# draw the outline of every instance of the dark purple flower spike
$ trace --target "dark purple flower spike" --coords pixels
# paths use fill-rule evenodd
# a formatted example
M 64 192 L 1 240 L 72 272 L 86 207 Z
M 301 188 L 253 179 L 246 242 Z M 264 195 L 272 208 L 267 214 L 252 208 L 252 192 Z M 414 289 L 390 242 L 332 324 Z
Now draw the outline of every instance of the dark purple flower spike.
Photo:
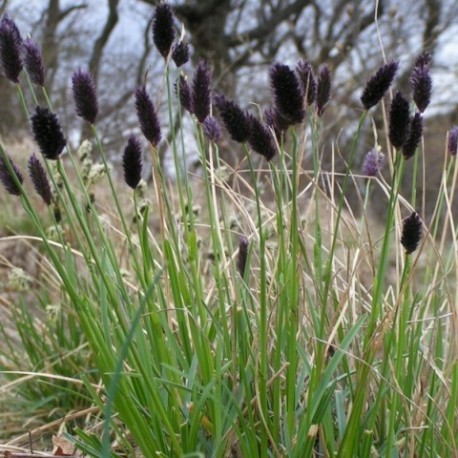
M 405 250 L 406 250 L 406 254 L 410 254 L 414 252 L 417 248 L 421 240 L 422 234 L 422 222 L 420 216 L 417 212 L 412 212 L 412 214 L 403 221 L 403 226 L 402 230 L 401 243 Z
M 427 52 L 422 52 L 416 59 L 414 63 L 414 67 L 421 67 L 423 66 L 430 67 L 432 62 L 432 57 L 431 53 Z
M 24 65 L 32 83 L 37 85 L 43 87 L 45 82 L 45 70 L 42 58 L 41 52 L 36 43 L 31 39 L 26 39 L 23 44 Z
M 128 141 L 124 151 L 123 158 L 123 167 L 124 177 L 127 185 L 133 189 L 137 188 L 140 182 L 142 174 L 142 152 L 140 144 L 137 138 L 132 134 L 128 139 Z
M 448 151 L 451 155 L 456 156 L 458 151 L 458 126 L 454 126 L 449 132 L 448 141 Z
M 3 155 L 0 155 L 0 181 L 7 192 L 11 194 L 11 195 L 20 196 L 21 190 L 13 176 Z M 19 183 L 23 184 L 23 176 L 18 168 L 8 156 L 8 159 L 11 167 L 14 172 Z
M 214 98 L 214 103 L 219 113 L 225 127 L 233 140 L 241 143 L 246 142 L 249 138 L 251 129 L 250 122 L 246 113 L 236 104 L 222 95 L 216 95 Z
M 188 42 L 182 41 L 178 42 L 173 48 L 172 55 L 172 59 L 178 68 L 179 67 L 180 67 L 188 62 L 189 60 L 190 55 L 189 46 Z
M 23 41 L 19 31 L 14 21 L 10 19 L 6 14 L 0 19 L 0 62 L 6 77 L 11 81 L 15 83 L 19 83 L 19 75 L 23 67 L 23 63 L 21 54 Z
M 252 115 L 247 115 L 250 123 L 250 134 L 248 140 L 248 142 L 253 151 L 261 155 L 268 161 L 269 161 L 275 156 L 276 152 L 276 148 L 274 140 L 270 129 L 255 117 Z
M 190 113 L 192 114 L 192 102 L 191 89 L 184 75 L 180 75 L 175 87 L 176 92 L 180 101 L 181 106 Z
M 205 61 L 200 61 L 195 70 L 192 82 L 191 94 L 192 106 L 192 110 L 199 122 L 203 123 L 206 117 L 210 114 L 211 100 L 211 75 L 212 73 L 210 65 Z
M 429 104 L 431 100 L 432 84 L 432 79 L 430 73 L 430 68 L 429 66 L 431 59 L 430 55 L 424 53 L 417 58 L 410 79 L 410 83 L 413 93 L 413 99 L 419 111 L 423 113 L 426 108 Z
M 301 84 L 304 97 L 308 105 L 311 105 L 315 102 L 317 93 L 317 84 L 313 69 L 310 63 L 300 60 L 296 67 L 296 71 L 299 77 L 299 80 Z
M 331 78 L 330 71 L 327 65 L 324 65 L 320 70 L 318 77 L 316 101 L 317 111 L 318 116 L 320 117 L 324 114 L 325 107 L 328 102 L 330 98 L 331 86 Z
M 407 160 L 413 156 L 421 141 L 423 130 L 422 118 L 421 113 L 417 112 L 412 119 L 410 125 L 410 130 L 409 135 L 407 139 L 402 148 L 402 153 L 405 159 Z
M 248 255 L 249 243 L 248 238 L 245 236 L 241 236 L 239 240 L 239 251 L 237 261 L 237 269 L 240 274 L 243 278 L 245 273 Z
M 273 97 L 275 107 L 282 116 L 287 120 L 290 125 L 301 123 L 305 117 L 305 111 L 303 105 L 303 95 L 300 84 L 296 75 L 287 65 L 277 63 L 272 66 L 270 70 L 270 78 Z
M 172 12 L 170 6 L 166 3 L 160 3 L 156 8 L 152 23 L 152 29 L 153 41 L 157 49 L 164 59 L 167 59 L 171 49 L 175 36 L 174 22 Z
M 280 138 L 281 133 L 287 130 L 289 126 L 289 122 L 279 113 L 275 106 L 272 105 L 265 109 L 263 114 L 265 122 L 269 127 L 273 129 L 277 138 Z
M 369 79 L 361 96 L 361 101 L 365 109 L 368 110 L 377 104 L 382 98 L 391 85 L 399 65 L 397 61 L 393 61 L 384 65 Z
M 397 92 L 392 101 L 390 108 L 389 131 L 389 140 L 394 147 L 398 149 L 402 147 L 409 135 L 410 123 L 409 102 L 404 98 L 400 92 Z
M 98 113 L 98 104 L 95 84 L 92 76 L 90 73 L 83 70 L 76 70 L 72 77 L 72 86 L 77 115 L 91 124 L 94 124 Z
M 362 170 L 363 174 L 370 177 L 374 177 L 378 175 L 383 167 L 384 163 L 384 155 L 380 152 L 378 148 L 374 148 L 367 153 L 364 159 Z
M 203 124 L 204 128 L 204 132 L 205 136 L 212 142 L 217 144 L 220 139 L 221 135 L 221 130 L 220 126 L 218 122 L 214 117 L 210 116 L 208 116 L 205 120 Z
M 66 140 L 64 136 L 57 116 L 47 108 L 44 108 L 37 106 L 34 113 L 31 118 L 31 125 L 34 138 L 40 149 L 41 154 L 48 160 L 57 160 L 62 152 L 66 145 Z
M 52 194 L 50 185 L 45 168 L 43 166 L 34 153 L 28 160 L 28 168 L 31 179 L 35 190 L 38 194 L 49 207 L 52 201 Z
M 137 115 L 142 132 L 146 139 L 155 147 L 158 145 L 161 139 L 161 131 L 159 121 L 153 103 L 146 90 L 144 85 L 138 87 L 135 93 L 135 102 Z

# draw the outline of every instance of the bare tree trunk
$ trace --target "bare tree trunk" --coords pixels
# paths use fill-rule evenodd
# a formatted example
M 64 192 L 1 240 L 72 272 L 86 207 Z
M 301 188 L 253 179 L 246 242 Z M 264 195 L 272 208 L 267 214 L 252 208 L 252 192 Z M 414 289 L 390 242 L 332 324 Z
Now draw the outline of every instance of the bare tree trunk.
M 98 85 L 99 75 L 104 49 L 119 19 L 117 7 L 118 9 L 119 0 L 108 0 L 108 6 L 109 8 L 108 13 L 104 27 L 101 33 L 94 43 L 91 56 L 89 60 L 88 69 L 92 74 L 96 88 Z M 81 134 L 81 138 L 84 139 L 90 138 L 92 134 L 90 126 L 84 122 Z
M 89 62 L 89 70 L 92 74 L 94 78 L 94 81 L 97 85 L 100 67 L 104 49 L 119 19 L 117 8 L 118 8 L 119 0 L 108 0 L 109 9 L 107 18 L 102 32 L 95 42 L 93 47 L 91 56 Z
M 57 27 L 58 27 L 61 13 L 59 0 L 49 0 L 48 6 L 46 12 L 46 20 L 43 34 L 42 51 L 43 60 L 46 64 L 47 72 L 46 76 L 48 89 L 53 87 L 54 78 L 58 67 L 58 55 L 59 51 L 58 42 L 56 35 Z

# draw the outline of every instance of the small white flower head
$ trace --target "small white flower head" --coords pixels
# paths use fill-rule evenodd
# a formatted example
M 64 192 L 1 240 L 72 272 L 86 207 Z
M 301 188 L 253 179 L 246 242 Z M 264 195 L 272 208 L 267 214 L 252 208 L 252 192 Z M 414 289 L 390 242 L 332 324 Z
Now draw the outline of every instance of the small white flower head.
M 77 151 L 77 155 L 80 160 L 80 161 L 84 161 L 85 159 L 90 158 L 92 152 L 93 146 L 92 142 L 86 138 L 79 147 Z
M 10 271 L 8 277 L 8 283 L 9 287 L 16 291 L 21 292 L 25 291 L 30 290 L 33 282 L 33 277 L 31 276 L 20 267 L 13 267 Z
M 96 183 L 106 175 L 106 170 L 104 165 L 100 163 L 97 163 L 92 165 L 89 171 L 88 176 L 88 186 L 92 185 Z
M 102 228 L 105 232 L 112 228 L 112 225 L 109 216 L 106 214 L 100 214 L 99 217 L 99 221 L 101 225 Z

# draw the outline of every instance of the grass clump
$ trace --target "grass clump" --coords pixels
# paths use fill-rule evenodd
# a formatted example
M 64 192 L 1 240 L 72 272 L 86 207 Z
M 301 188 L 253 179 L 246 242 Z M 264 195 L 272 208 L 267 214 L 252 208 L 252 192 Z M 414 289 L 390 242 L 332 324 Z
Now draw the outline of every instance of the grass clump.
M 353 169 L 361 134 L 371 118 L 370 109 L 386 111 L 383 98 L 393 81 L 398 63 L 385 64 L 369 81 L 362 94 L 363 111 L 347 157 L 345 174 L 322 170 L 320 152 L 323 113 L 330 102 L 331 78 L 328 67 L 320 69 L 316 90 L 313 69 L 302 61 L 297 71 L 278 63 L 270 70 L 273 104 L 259 117 L 220 94 L 214 99 L 219 118 L 212 117 L 211 69 L 200 62 L 191 86 L 168 64 L 174 38 L 170 9 L 161 5 L 153 30 L 165 63 L 164 87 L 172 132 L 176 100 L 185 100 L 192 116 L 202 175 L 194 180 L 184 166 L 189 150 L 186 134 L 172 136 L 170 144 L 178 179 L 172 184 L 167 180 L 157 151 L 163 125 L 145 85 L 136 90 L 136 105 L 140 128 L 153 162 L 152 184 L 142 182 L 142 143 L 132 134 L 127 140 L 122 162 L 126 183 L 118 183 L 110 168 L 96 127 L 97 95 L 90 74 L 79 70 L 73 78 L 76 113 L 90 124 L 95 151 L 88 154 L 88 143 L 75 154 L 68 145 L 64 156 L 65 138 L 45 87 L 26 86 L 35 100 L 44 102 L 32 114 L 32 130 L 43 157 L 43 166 L 34 166 L 31 183 L 47 205 L 48 216 L 34 204 L 27 179 L 20 179 L 14 157 L 1 148 L 1 181 L 24 208 L 37 234 L 34 247 L 41 255 L 44 269 L 34 280 L 37 293 L 10 296 L 8 319 L 2 321 L 1 373 L 5 380 L 3 395 L 20 395 L 25 411 L 46 423 L 42 408 L 54 416 L 48 428 L 24 426 L 34 441 L 65 422 L 66 438 L 89 456 L 292 456 L 451 456 L 456 455 L 458 375 L 456 352 L 456 230 L 451 209 L 458 171 L 454 157 L 447 155 L 435 213 L 427 226 L 416 209 L 415 182 L 409 198 L 400 194 L 407 159 L 417 167 L 422 152 L 407 131 L 414 118 L 417 134 L 421 115 L 410 115 L 410 102 L 400 94 L 391 101 L 388 138 L 397 140 L 385 147 L 390 176 L 381 175 L 383 162 L 374 126 L 374 146 L 360 176 Z M 235 168 L 224 163 L 218 142 L 221 136 L 220 118 L 241 155 Z M 375 186 L 385 195 L 387 209 L 382 228 L 369 217 Z M 362 216 L 356 216 L 346 200 L 346 192 L 355 184 L 363 183 L 361 195 Z M 0 26 L 14 37 L 2 46 L 21 45 L 10 19 Z M 430 62 L 423 58 L 417 73 L 425 79 Z M 104 200 L 95 189 L 96 177 L 106 188 Z M 304 156 L 312 156 L 313 170 L 304 169 Z M 24 444 L 21 439 L 7 438 L 10 447 Z M 23 85 L 17 84 L 19 98 L 24 102 Z M 174 77 L 178 97 L 171 95 Z M 18 53 L 0 53 L 1 60 Z M 408 141 L 409 157 L 402 154 Z

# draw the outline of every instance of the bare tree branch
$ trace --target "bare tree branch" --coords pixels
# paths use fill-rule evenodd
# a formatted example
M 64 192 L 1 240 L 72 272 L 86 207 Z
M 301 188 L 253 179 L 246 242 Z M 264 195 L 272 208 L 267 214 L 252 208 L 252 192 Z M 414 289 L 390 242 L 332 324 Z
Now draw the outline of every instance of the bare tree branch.
M 139 61 L 139 66 L 138 64 L 136 80 L 137 85 L 141 84 L 143 78 L 145 74 L 145 69 L 148 57 L 152 47 L 150 39 L 150 27 L 151 23 L 152 22 L 148 21 L 144 31 L 144 48 L 143 53 Z
M 251 29 L 236 36 L 228 36 L 224 38 L 228 47 L 235 47 L 256 40 L 261 40 L 275 31 L 280 23 L 292 16 L 300 13 L 303 9 L 311 4 L 311 0 L 298 0 L 282 8 L 276 10 L 269 20 Z
M 423 33 L 422 42 L 422 46 L 424 51 L 433 52 L 436 47 L 439 36 L 441 32 L 439 25 L 442 6 L 442 2 L 439 0 L 426 0 L 427 17 L 425 21 L 425 28 Z
M 77 10 L 85 9 L 89 6 L 88 5 L 87 3 L 85 3 L 78 5 L 74 5 L 69 7 L 64 10 L 61 11 L 59 15 L 59 21 L 61 21 L 67 17 L 68 15 Z
M 89 61 L 89 69 L 93 75 L 94 80 L 97 84 L 99 74 L 100 64 L 103 53 L 104 48 L 106 45 L 112 32 L 117 24 L 119 17 L 117 9 L 120 0 L 108 0 L 109 11 L 103 30 L 101 34 L 97 39 L 94 44 L 92 54 Z

